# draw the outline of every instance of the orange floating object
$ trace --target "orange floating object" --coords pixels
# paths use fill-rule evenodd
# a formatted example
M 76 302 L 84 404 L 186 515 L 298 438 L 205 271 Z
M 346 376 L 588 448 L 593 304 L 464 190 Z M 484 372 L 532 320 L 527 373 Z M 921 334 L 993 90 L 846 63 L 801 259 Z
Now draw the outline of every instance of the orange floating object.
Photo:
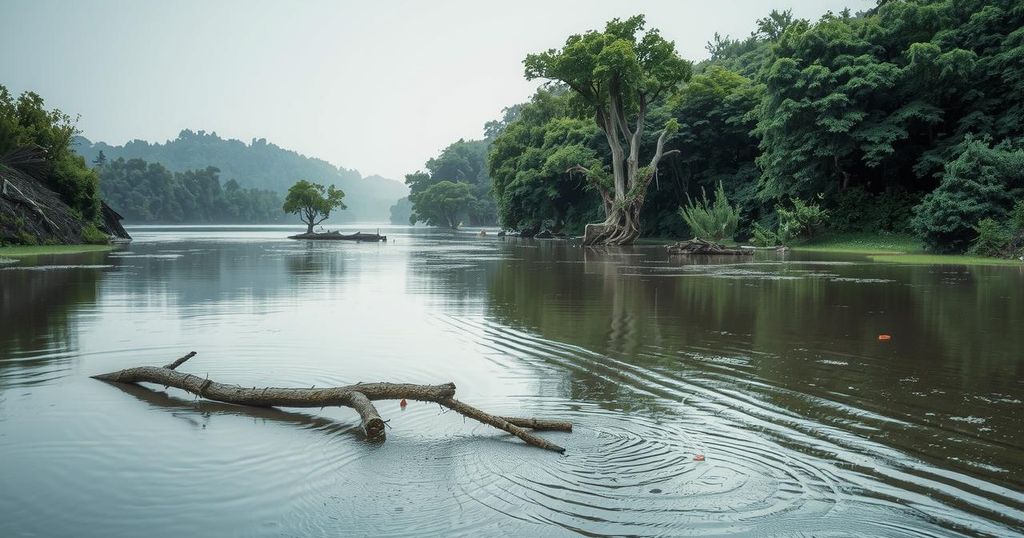
M 404 409 L 407 405 L 407 403 L 406 399 L 402 399 L 400 402 L 400 407 Z
M 879 341 L 888 341 L 892 339 L 891 335 L 887 334 L 881 334 L 877 337 Z
M 705 461 L 705 456 L 701 454 L 698 454 L 694 456 L 693 460 L 696 461 Z

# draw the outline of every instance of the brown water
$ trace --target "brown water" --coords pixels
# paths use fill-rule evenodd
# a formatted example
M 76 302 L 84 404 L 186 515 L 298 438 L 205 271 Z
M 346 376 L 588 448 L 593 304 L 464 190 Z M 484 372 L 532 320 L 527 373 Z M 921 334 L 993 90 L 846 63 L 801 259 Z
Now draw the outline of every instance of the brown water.
M 657 245 L 602 251 L 549 241 L 526 241 L 398 228 L 381 231 L 397 241 L 387 244 L 312 244 L 283 240 L 283 229 L 138 229 L 128 250 L 0 265 L 0 536 L 184 536 L 433 535 L 877 535 L 881 536 L 1016 535 L 1024 532 L 1024 271 L 1018 267 L 915 266 L 873 263 L 859 256 L 760 253 L 753 261 L 669 259 Z M 165 363 L 193 349 L 200 353 L 183 370 L 242 385 L 325 386 L 365 381 L 456 382 L 461 399 L 496 413 L 571 419 L 575 432 L 543 434 L 568 449 L 564 456 L 546 452 L 432 405 L 379 402 L 380 412 L 391 421 L 386 444 L 364 442 L 354 412 L 347 409 L 264 411 L 206 402 L 176 390 L 123 388 L 88 379 L 93 374 L 136 365 Z

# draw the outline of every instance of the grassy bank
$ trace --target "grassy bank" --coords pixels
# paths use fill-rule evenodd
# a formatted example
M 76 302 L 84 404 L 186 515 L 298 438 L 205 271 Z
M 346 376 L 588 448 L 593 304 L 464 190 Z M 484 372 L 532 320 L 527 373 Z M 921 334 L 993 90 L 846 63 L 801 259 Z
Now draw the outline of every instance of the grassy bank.
M 970 256 L 966 255 L 944 255 L 922 254 L 883 254 L 868 256 L 872 260 L 878 262 L 935 265 L 964 265 L 1019 266 L 1024 267 L 1024 262 L 1019 260 L 998 258 Z
M 962 255 L 950 255 L 928 254 L 919 240 L 911 236 L 862 234 L 833 234 L 792 246 L 793 251 L 812 252 L 861 254 L 876 262 L 935 265 L 971 265 L 1024 266 L 1022 262 L 1018 260 Z
M 866 234 L 831 234 L 816 238 L 805 243 L 793 245 L 792 249 L 796 251 L 818 252 L 851 253 L 873 255 L 912 254 L 925 252 L 923 246 L 918 239 L 911 236 Z
M 0 257 L 5 257 L 18 258 L 45 255 L 79 254 L 83 253 L 108 251 L 113 249 L 113 245 L 103 245 L 83 244 L 81 245 L 53 245 L 31 246 L 10 246 L 0 247 Z

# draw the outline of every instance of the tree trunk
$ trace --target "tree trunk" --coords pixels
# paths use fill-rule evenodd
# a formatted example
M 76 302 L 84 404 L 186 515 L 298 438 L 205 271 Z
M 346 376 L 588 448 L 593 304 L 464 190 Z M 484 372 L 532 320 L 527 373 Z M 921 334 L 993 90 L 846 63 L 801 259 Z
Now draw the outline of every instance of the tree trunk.
M 627 124 L 621 96 L 616 94 L 613 89 L 608 109 L 598 109 L 596 115 L 598 125 L 606 136 L 612 156 L 613 192 L 599 182 L 595 182 L 604 202 L 606 218 L 602 223 L 593 223 L 586 225 L 583 240 L 583 246 L 606 245 L 630 245 L 640 236 L 640 215 L 649 185 L 662 158 L 677 151 L 664 152 L 664 144 L 668 131 L 664 129 L 658 136 L 655 153 L 646 169 L 639 168 L 639 152 L 646 115 L 646 98 L 641 94 L 639 98 L 639 109 L 633 131 Z M 623 148 L 620 134 L 628 144 L 628 155 Z M 580 170 L 592 177 L 586 169 L 577 165 L 573 170 Z
M 313 228 L 314 226 L 312 222 L 310 221 L 311 222 L 306 222 L 307 226 L 307 234 L 313 234 Z
M 563 448 L 531 433 L 527 429 L 554 431 L 572 431 L 571 423 L 563 421 L 495 416 L 456 400 L 454 396 L 456 388 L 453 383 L 438 385 L 425 385 L 390 383 L 361 383 L 342 387 L 308 388 L 249 388 L 221 383 L 174 370 L 197 353 L 192 352 L 163 367 L 143 366 L 92 376 L 99 380 L 122 383 L 136 383 L 147 382 L 181 389 L 209 400 L 255 407 L 285 407 L 318 408 L 328 406 L 344 406 L 353 408 L 359 413 L 363 429 L 368 439 L 384 440 L 385 423 L 373 405 L 372 400 L 413 400 L 433 402 L 473 419 L 506 431 L 530 445 L 562 453 Z

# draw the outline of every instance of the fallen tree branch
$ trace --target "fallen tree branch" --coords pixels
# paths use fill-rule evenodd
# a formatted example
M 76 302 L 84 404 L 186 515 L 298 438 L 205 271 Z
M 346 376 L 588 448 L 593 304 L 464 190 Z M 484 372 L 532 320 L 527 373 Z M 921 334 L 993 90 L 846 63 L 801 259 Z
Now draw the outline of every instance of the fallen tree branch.
M 530 418 L 502 417 L 492 415 L 455 399 L 455 384 L 427 385 L 392 383 L 362 383 L 341 387 L 307 388 L 244 387 L 222 383 L 175 370 L 197 354 L 192 352 L 173 362 L 161 367 L 147 366 L 130 368 L 91 377 L 103 381 L 135 384 L 145 382 L 177 388 L 207 399 L 226 403 L 256 407 L 290 407 L 305 408 L 335 406 L 351 407 L 359 413 L 364 431 L 368 439 L 385 439 L 385 423 L 374 406 L 372 400 L 400 399 L 434 402 L 475 420 L 505 431 L 531 445 L 562 453 L 565 449 L 531 433 L 528 429 L 543 431 L 572 431 L 571 422 Z

